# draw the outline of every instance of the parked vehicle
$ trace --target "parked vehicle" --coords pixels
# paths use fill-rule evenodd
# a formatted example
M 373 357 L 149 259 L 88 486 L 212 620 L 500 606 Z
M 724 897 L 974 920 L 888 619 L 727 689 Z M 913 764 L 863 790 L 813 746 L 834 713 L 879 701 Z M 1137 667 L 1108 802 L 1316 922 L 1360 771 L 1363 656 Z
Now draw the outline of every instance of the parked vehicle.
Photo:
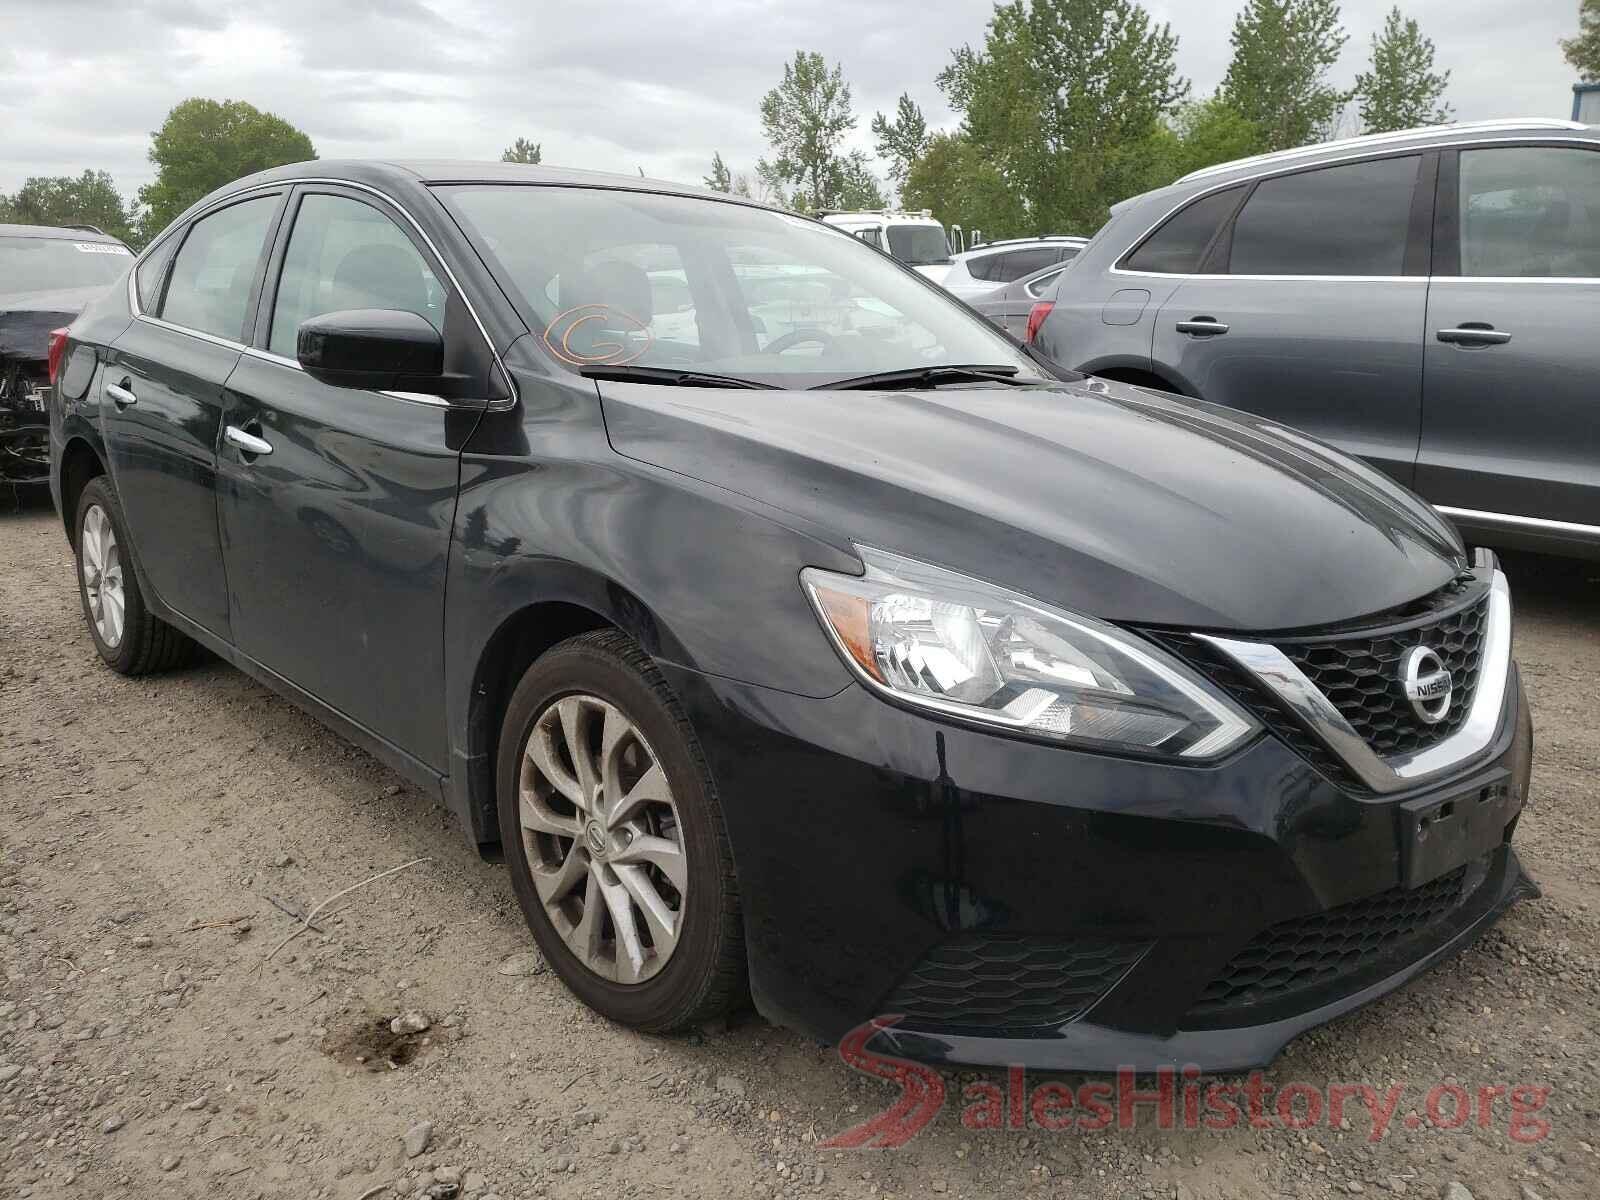
M 984 244 L 957 256 L 949 271 L 939 282 L 959 298 L 970 301 L 988 295 L 998 287 L 1034 274 L 1047 267 L 1073 260 L 1087 243 L 1087 239 L 1072 237 L 1046 237 L 1005 240 Z
M 934 220 L 930 211 L 907 212 L 898 210 L 865 210 L 850 212 L 828 212 L 819 215 L 824 222 L 844 230 L 861 240 L 885 252 L 937 282 L 949 271 L 952 260 L 949 238 L 942 224 Z
M 1057 262 L 968 301 L 971 307 L 1004 331 L 1022 341 L 1031 343 L 1036 336 L 1038 325 L 1048 313 L 1055 288 L 1067 263 Z
M 48 481 L 48 426 L 46 417 L 51 331 L 69 324 L 87 301 L 99 295 L 126 270 L 133 256 L 126 246 L 91 226 L 54 227 L 0 224 L 0 486 L 45 485 Z
M 1528 887 L 1510 841 L 1527 790 L 1532 732 L 1514 660 L 1509 589 L 1488 552 L 1470 560 L 1449 523 L 1379 473 L 1281 425 L 1099 380 L 1066 379 L 949 296 L 838 230 L 741 199 L 636 179 L 504 164 L 312 162 L 250 176 L 200 201 L 145 251 L 127 281 L 73 322 L 54 382 L 51 483 L 75 553 L 88 634 L 110 668 L 131 675 L 178 664 L 196 642 L 252 674 L 445 800 L 478 846 L 500 845 L 534 938 L 566 985 L 606 1017 L 651 1031 L 692 1026 L 749 995 L 767 1017 L 833 1040 L 880 1012 L 900 1015 L 889 1046 L 927 1059 L 1088 1069 L 1192 1063 L 1216 1070 L 1265 1062 L 1294 1034 L 1394 988 L 1481 932 Z M 739 269 L 827 279 L 829 295 L 884 318 L 866 329 L 804 324 L 760 335 Z M 676 270 L 695 303 L 694 322 L 656 320 Z
M 1058 289 L 1054 310 L 1039 329 L 1039 347 L 1065 365 L 1259 414 L 1306 431 L 1364 458 L 1433 502 L 1479 543 L 1600 556 L 1600 412 L 1594 399 L 1600 349 L 1593 336 L 1600 300 L 1600 130 L 1561 121 L 1526 120 L 1465 124 L 1351 139 L 1213 167 L 1122 204 Z

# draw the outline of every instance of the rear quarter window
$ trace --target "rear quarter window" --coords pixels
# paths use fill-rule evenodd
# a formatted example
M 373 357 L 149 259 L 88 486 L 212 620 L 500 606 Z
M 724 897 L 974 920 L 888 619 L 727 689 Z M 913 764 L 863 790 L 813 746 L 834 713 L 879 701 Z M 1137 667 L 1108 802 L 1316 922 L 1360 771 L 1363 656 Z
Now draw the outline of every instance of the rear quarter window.
M 1235 210 L 1245 190 L 1244 184 L 1203 196 L 1171 216 L 1146 238 L 1122 264 L 1125 269 L 1168 274 L 1192 274 L 1199 269 L 1203 255 L 1222 226 Z

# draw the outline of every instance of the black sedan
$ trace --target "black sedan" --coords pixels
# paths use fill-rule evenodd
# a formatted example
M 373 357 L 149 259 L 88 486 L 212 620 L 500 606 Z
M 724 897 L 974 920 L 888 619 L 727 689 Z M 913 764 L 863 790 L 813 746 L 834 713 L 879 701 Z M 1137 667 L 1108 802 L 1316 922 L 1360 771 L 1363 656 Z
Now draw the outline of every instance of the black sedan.
M 567 985 L 607 1017 L 647 1030 L 679 1029 L 740 1003 L 827 1039 L 883 1014 L 901 1051 L 932 1059 L 1085 1068 L 1263 1063 L 1297 1032 L 1384 993 L 1479 933 L 1528 887 L 1510 843 L 1530 776 L 1531 726 L 1511 650 L 1510 594 L 1492 556 L 1471 557 L 1446 521 L 1380 474 L 1292 430 L 1125 386 L 1061 376 L 914 273 L 829 226 L 729 196 L 626 178 L 510 165 L 310 162 L 246 178 L 202 201 L 153 242 L 115 292 L 73 323 L 54 383 L 51 484 L 76 555 L 88 633 L 111 668 L 132 675 L 181 664 L 197 643 L 237 664 L 447 801 L 470 840 L 502 849 L 535 940 Z

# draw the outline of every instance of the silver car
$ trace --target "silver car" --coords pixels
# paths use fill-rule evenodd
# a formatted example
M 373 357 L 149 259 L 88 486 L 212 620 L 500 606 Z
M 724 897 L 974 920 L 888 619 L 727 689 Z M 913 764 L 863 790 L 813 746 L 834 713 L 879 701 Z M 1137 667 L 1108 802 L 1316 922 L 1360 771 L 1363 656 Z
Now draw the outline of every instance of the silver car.
M 1261 414 L 1339 445 L 1421 493 L 1478 542 L 1600 557 L 1600 241 L 1600 129 L 1564 121 L 1522 120 L 1453 125 L 1328 143 L 1207 168 L 1163 189 L 1122 202 L 1062 280 L 1036 338 L 1039 349 L 1065 366 Z
M 968 301 L 969 305 L 1003 330 L 1020 340 L 1028 340 L 1030 319 L 1037 309 L 1041 320 L 1045 313 L 1043 306 L 1048 305 L 1058 281 L 1069 263 L 1058 262 Z
M 1088 239 L 1066 236 L 1009 239 L 981 244 L 956 257 L 948 272 L 940 279 L 941 284 L 959 298 L 970 302 L 999 286 L 1011 283 L 1049 266 L 1070 260 L 1081 251 Z

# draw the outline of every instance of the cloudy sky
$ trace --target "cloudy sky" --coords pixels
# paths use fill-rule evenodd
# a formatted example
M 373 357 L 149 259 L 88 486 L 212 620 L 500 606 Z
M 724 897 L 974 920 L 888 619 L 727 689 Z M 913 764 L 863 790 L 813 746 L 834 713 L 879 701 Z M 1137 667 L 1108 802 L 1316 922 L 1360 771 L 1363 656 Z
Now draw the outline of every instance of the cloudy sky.
M 754 0 L 627 0 L 598 5 L 525 0 L 0 0 L 0 191 L 14 190 L 27 176 L 106 169 L 127 194 L 150 179 L 149 136 L 174 104 L 188 96 L 243 99 L 283 117 L 309 134 L 321 156 L 493 158 L 519 134 L 543 142 L 545 162 L 698 181 L 715 149 L 737 170 L 749 170 L 763 151 L 756 106 L 795 49 L 816 50 L 843 64 L 861 118 L 856 141 L 866 147 L 869 116 L 907 89 L 938 126 L 954 124 L 933 81 L 955 45 L 980 42 L 992 6 L 984 0 L 812 0 L 782 5 Z M 1570 114 L 1572 76 L 1555 42 L 1575 30 L 1577 0 L 1401 0 L 1438 47 L 1438 65 L 1453 71 L 1448 97 L 1460 119 Z M 1199 96 L 1213 90 L 1227 67 L 1233 1 L 1146 0 L 1146 6 L 1180 35 L 1179 65 Z M 1392 0 L 1345 0 L 1344 19 L 1350 38 L 1336 81 L 1353 79 Z

